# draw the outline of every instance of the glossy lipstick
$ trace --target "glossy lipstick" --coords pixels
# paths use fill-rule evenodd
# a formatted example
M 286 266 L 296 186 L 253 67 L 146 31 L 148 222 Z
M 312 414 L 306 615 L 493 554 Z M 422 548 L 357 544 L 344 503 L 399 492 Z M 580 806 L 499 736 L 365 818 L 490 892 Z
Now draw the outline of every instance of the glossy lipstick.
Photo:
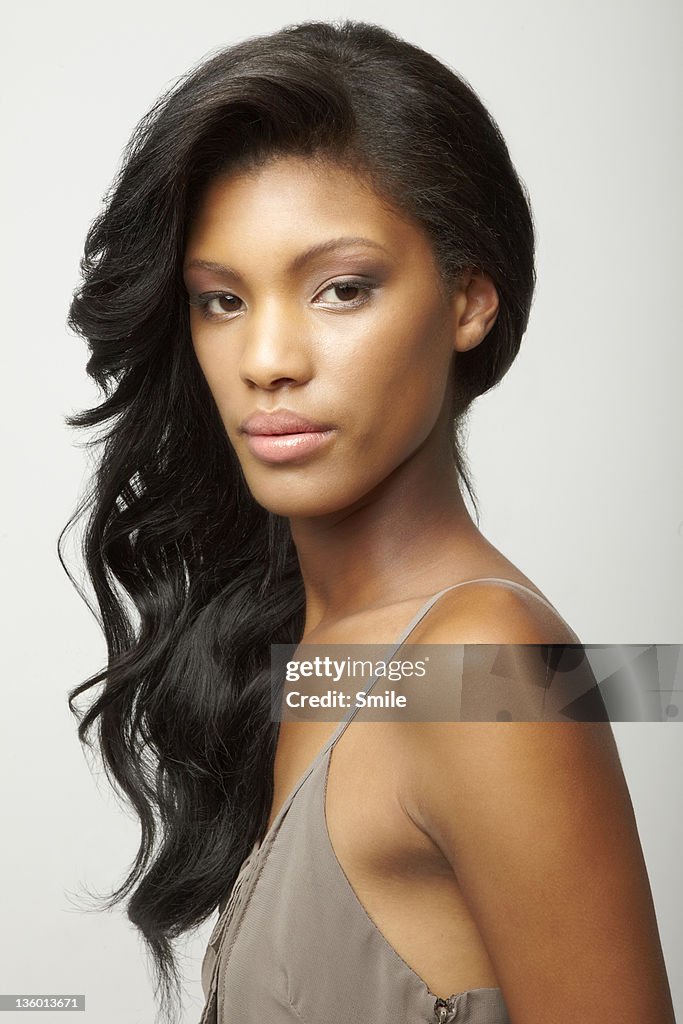
M 265 461 L 273 463 L 280 463 L 296 459 L 316 451 L 332 437 L 335 429 L 327 424 L 315 422 L 289 410 L 283 409 L 268 413 L 259 410 L 252 414 L 240 424 L 240 431 L 246 435 L 248 447 L 252 454 Z

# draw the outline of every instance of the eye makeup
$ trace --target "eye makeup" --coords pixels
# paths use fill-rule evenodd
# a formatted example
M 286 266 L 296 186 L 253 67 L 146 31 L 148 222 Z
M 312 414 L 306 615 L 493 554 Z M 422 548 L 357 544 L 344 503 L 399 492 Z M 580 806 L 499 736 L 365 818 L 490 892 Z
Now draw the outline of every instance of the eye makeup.
M 372 294 L 379 286 L 379 281 L 370 278 L 355 276 L 341 276 L 332 279 L 321 287 L 312 298 L 311 303 L 327 310 L 339 312 L 360 308 L 370 302 Z M 231 292 L 222 289 L 197 293 L 189 293 L 189 305 L 199 310 L 203 318 L 211 322 L 223 322 L 231 320 L 241 313 L 244 307 L 243 299 Z M 326 294 L 330 295 L 326 301 L 321 298 Z

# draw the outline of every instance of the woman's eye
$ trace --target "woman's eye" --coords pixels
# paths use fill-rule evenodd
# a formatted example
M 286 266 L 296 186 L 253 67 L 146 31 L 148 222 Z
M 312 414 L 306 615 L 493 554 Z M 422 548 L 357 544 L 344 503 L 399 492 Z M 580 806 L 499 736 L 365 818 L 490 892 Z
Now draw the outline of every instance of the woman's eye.
M 316 296 L 316 302 L 329 306 L 338 306 L 357 307 L 368 301 L 373 286 L 369 282 L 349 281 L 338 281 L 329 285 Z
M 201 294 L 190 300 L 190 304 L 200 310 L 205 319 L 217 321 L 230 319 L 242 309 L 242 299 L 230 293 Z
M 369 300 L 371 291 L 375 286 L 371 281 L 341 280 L 329 284 L 315 296 L 314 302 L 329 308 L 356 308 L 363 305 Z M 198 309 L 204 319 L 215 322 L 229 321 L 242 311 L 244 303 L 239 297 L 231 293 L 203 293 L 190 298 L 190 305 Z

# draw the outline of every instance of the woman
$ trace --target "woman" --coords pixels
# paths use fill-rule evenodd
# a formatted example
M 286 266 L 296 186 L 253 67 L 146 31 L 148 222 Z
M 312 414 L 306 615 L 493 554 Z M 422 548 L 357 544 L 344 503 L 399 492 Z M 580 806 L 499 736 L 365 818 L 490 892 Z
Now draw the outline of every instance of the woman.
M 74 426 L 108 425 L 91 497 L 85 552 L 109 646 L 109 666 L 71 694 L 105 683 L 79 725 L 82 740 L 96 723 L 107 771 L 141 816 L 142 838 L 136 862 L 110 902 L 124 898 L 155 959 L 167 1020 L 178 979 L 170 941 L 221 908 L 203 964 L 204 1022 L 505 1021 L 661 1022 L 674 1020 L 654 913 L 632 809 L 608 723 L 383 722 L 272 722 L 270 645 L 348 643 L 573 644 L 578 638 L 530 580 L 483 536 L 466 510 L 464 489 L 474 501 L 463 448 L 464 418 L 473 401 L 500 381 L 514 359 L 527 323 L 534 288 L 533 227 L 528 201 L 495 123 L 468 86 L 431 56 L 372 25 L 313 23 L 236 45 L 204 62 L 161 99 L 137 129 L 104 210 L 91 228 L 69 321 L 91 344 L 88 371 L 104 391 L 103 404 L 70 419 Z

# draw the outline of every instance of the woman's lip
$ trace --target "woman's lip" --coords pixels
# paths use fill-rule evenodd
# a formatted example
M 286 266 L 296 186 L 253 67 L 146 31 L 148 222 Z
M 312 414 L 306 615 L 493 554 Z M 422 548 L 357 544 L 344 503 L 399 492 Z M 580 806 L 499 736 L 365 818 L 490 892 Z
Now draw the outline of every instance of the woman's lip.
M 333 425 L 326 422 L 311 420 L 301 414 L 285 408 L 283 408 L 270 412 L 256 410 L 244 419 L 240 425 L 239 430 L 244 433 L 261 435 L 290 434 L 309 432 L 323 432 L 333 428 Z
M 334 429 L 319 431 L 310 431 L 286 434 L 246 434 L 247 445 L 252 454 L 266 462 L 279 463 L 301 458 L 314 452 L 327 443 L 334 433 Z

